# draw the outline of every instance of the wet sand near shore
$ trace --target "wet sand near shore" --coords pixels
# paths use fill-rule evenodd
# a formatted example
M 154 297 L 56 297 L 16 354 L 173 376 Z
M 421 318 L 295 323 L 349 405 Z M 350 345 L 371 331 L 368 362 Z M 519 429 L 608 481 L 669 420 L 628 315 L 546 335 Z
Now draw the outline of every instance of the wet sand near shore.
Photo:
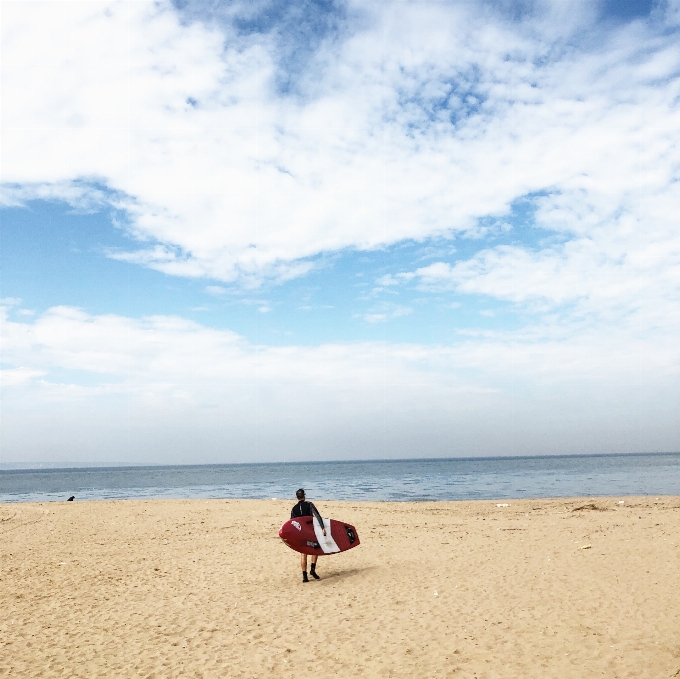
M 0 505 L 0 677 L 244 677 L 369 677 L 572 678 L 599 677 L 648 679 L 680 677 L 680 497 L 415 503 L 316 502 L 323 515 L 356 525 L 362 545 L 348 552 L 319 559 L 320 582 L 301 583 L 298 556 L 277 538 L 278 527 L 288 518 L 293 501 L 204 500 L 112 501 Z

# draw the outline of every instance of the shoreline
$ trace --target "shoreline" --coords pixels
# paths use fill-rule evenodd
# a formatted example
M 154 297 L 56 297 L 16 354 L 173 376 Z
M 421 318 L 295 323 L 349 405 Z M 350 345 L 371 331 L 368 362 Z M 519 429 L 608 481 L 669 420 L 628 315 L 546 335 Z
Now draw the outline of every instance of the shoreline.
M 497 503 L 542 502 L 567 502 L 594 501 L 609 502 L 623 499 L 624 503 L 629 500 L 665 501 L 680 500 L 680 494 L 601 494 L 577 496 L 563 496 L 499 497 L 474 499 L 407 499 L 401 500 L 349 499 L 344 500 L 317 498 L 314 502 L 329 504 L 353 504 L 404 505 L 413 504 L 418 505 L 429 504 Z M 169 497 L 161 496 L 110 498 L 90 498 L 80 499 L 75 495 L 74 504 L 95 503 L 142 502 L 274 502 L 295 503 L 295 499 L 279 498 L 256 498 L 223 496 L 219 497 Z M 40 500 L 0 500 L 0 508 L 5 507 L 37 505 L 57 505 L 67 501 L 67 496 L 62 499 Z
M 345 553 L 319 558 L 320 582 L 300 583 L 299 557 L 279 540 L 277 530 L 288 517 L 293 500 L 178 499 L 115 500 L 0 504 L 0 606 L 6 613 L 0 627 L 5 646 L 0 656 L 0 677 L 110 677 L 393 677 L 584 677 L 673 677 L 680 669 L 680 594 L 680 497 L 659 495 L 409 502 L 315 500 L 323 516 L 347 521 L 357 527 L 362 545 Z
M 592 496 L 624 497 L 680 495 L 680 454 L 657 453 L 645 455 L 633 454 L 622 455 L 467 458 L 430 458 L 414 460 L 354 461 L 307 463 L 278 463 L 137 467 L 114 469 L 51 469 L 0 471 L 0 502 L 61 501 L 74 494 L 77 500 L 141 499 L 262 499 L 291 497 L 302 484 L 310 495 L 325 501 L 340 500 L 403 502 L 540 499 Z

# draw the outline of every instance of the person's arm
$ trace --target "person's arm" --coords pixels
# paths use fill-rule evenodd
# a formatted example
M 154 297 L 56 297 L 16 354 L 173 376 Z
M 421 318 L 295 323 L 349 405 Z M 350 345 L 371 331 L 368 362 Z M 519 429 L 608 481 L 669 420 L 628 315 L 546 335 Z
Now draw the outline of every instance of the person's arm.
M 314 504 L 310 502 L 310 508 L 314 517 L 318 520 L 319 524 L 321 527 L 324 535 L 326 535 L 326 531 L 325 529 L 323 520 Z

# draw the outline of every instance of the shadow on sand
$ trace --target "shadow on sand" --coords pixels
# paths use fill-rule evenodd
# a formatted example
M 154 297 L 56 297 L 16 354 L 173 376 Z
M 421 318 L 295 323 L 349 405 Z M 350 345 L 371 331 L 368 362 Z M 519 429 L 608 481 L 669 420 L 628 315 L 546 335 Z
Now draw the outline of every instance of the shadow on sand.
M 330 581 L 329 580 L 339 581 L 347 579 L 363 573 L 368 572 L 377 568 L 377 566 L 366 566 L 359 568 L 351 568 L 344 570 L 336 570 L 324 573 L 323 571 L 319 571 L 322 580 Z

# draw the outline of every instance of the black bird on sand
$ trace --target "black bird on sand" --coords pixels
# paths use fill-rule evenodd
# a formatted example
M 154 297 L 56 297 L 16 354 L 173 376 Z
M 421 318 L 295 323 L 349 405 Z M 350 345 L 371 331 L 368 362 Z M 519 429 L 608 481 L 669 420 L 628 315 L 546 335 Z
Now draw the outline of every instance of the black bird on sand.
M 67 501 L 74 501 L 75 497 L 76 496 L 70 496 Z

